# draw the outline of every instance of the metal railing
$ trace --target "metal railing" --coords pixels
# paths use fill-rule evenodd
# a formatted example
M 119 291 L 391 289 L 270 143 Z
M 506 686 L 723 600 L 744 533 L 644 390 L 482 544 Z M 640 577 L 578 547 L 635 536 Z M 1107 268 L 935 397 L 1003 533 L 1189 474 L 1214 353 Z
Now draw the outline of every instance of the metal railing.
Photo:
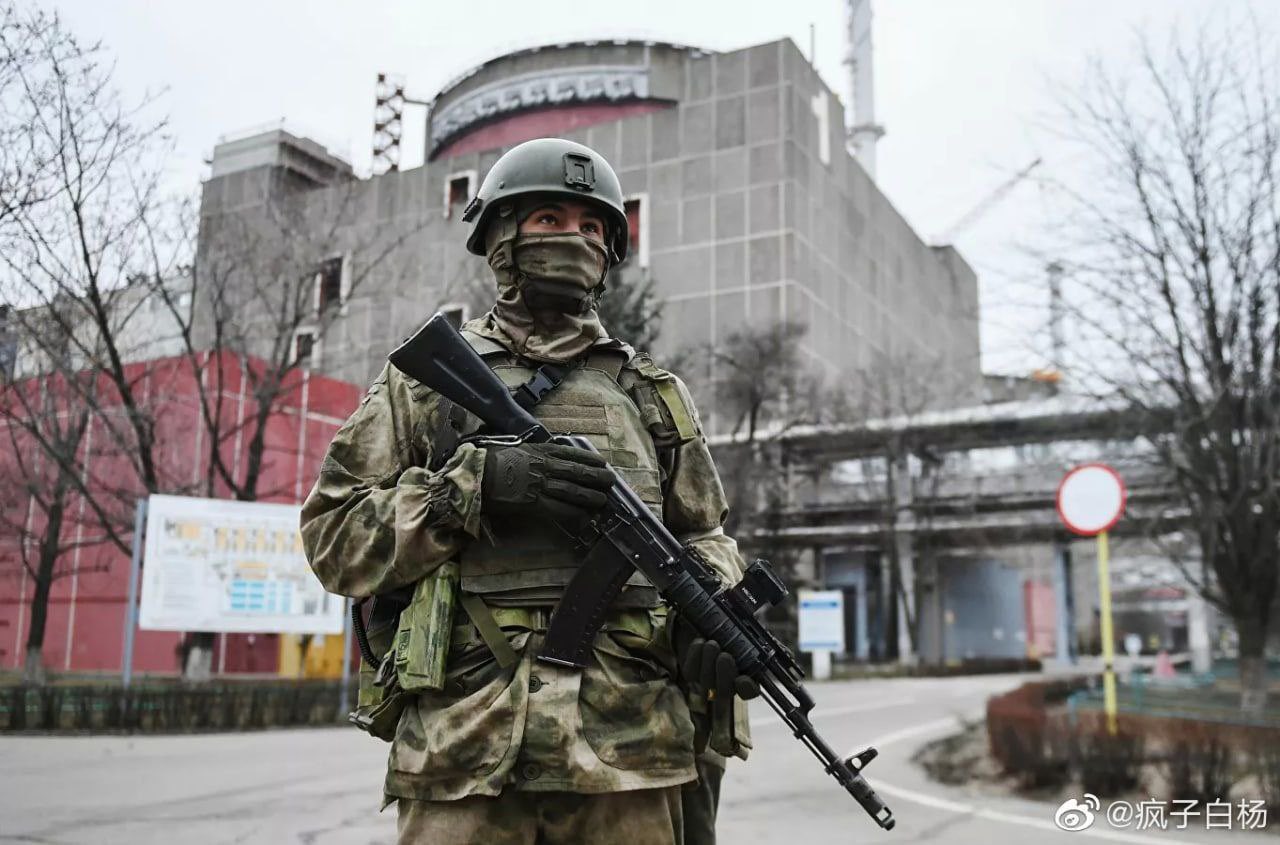
M 1196 674 L 1182 674 L 1167 680 L 1155 679 L 1145 673 L 1135 673 L 1117 690 L 1117 706 L 1119 714 L 1126 714 L 1246 727 L 1280 727 L 1280 709 L 1272 707 L 1261 713 L 1247 713 L 1239 708 L 1239 692 L 1215 687 L 1216 679 L 1214 673 Z M 1074 724 L 1080 713 L 1102 710 L 1103 704 L 1102 687 L 1080 689 L 1067 699 L 1069 719 Z

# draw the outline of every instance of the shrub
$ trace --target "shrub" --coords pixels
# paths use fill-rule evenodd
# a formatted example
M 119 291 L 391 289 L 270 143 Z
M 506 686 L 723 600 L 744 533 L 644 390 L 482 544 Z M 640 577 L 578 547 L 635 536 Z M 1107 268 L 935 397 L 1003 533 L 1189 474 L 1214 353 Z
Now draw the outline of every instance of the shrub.
M 988 740 L 992 755 L 1006 773 L 1017 777 L 1025 788 L 1058 787 L 1068 779 L 1067 754 L 1068 749 L 1063 731 L 1049 720 L 1046 705 L 1063 700 L 1084 681 L 1030 682 L 1006 694 L 989 699 L 987 707 L 987 721 Z
M 1266 801 L 1269 811 L 1273 813 L 1280 813 L 1280 746 L 1268 746 L 1264 745 L 1256 748 L 1251 755 L 1251 770 L 1257 775 L 1262 799 Z
M 45 732 L 73 731 L 178 732 L 212 730 L 246 730 L 292 725 L 335 725 L 344 714 L 336 713 L 341 683 L 330 681 L 261 681 L 215 682 L 191 687 L 160 683 L 138 684 L 126 690 L 119 686 L 85 685 L 31 687 L 13 686 L 0 696 L 0 732 L 36 731 Z
M 1168 749 L 1163 759 L 1163 768 L 1171 793 L 1170 798 L 1208 802 L 1220 800 L 1229 793 L 1232 781 L 1232 749 L 1227 734 L 1218 725 L 1177 720 L 1163 734 Z
M 1146 744 L 1144 735 L 1122 721 L 1114 735 L 1108 731 L 1104 720 L 1088 718 L 1081 721 L 1073 737 L 1072 757 L 1083 791 L 1102 797 L 1118 796 L 1139 786 Z

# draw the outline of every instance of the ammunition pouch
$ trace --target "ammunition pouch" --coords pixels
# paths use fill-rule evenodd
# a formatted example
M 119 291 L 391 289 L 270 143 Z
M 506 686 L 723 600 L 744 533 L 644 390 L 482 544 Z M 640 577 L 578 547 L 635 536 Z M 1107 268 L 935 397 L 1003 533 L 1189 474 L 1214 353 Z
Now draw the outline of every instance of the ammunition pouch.
M 458 565 L 450 561 L 418 582 L 406 604 L 403 590 L 375 599 L 367 625 L 358 614 L 354 620 L 362 654 L 356 710 L 347 719 L 357 727 L 385 741 L 392 741 L 401 713 L 419 691 L 442 689 L 458 586 Z
M 362 658 L 358 678 L 359 682 L 356 709 L 348 715 L 348 721 L 357 727 L 385 741 L 391 741 L 400 716 L 410 697 L 396 685 L 392 669 L 392 651 L 400 613 L 409 600 L 406 589 L 353 604 L 352 623 Z M 364 604 L 371 604 L 367 622 L 363 616 L 362 611 Z
M 433 575 L 422 579 L 417 583 L 410 605 L 401 612 L 397 629 L 393 661 L 397 685 L 404 691 L 414 693 L 426 690 L 439 690 L 443 687 L 459 579 L 458 563 L 450 561 L 440 566 Z

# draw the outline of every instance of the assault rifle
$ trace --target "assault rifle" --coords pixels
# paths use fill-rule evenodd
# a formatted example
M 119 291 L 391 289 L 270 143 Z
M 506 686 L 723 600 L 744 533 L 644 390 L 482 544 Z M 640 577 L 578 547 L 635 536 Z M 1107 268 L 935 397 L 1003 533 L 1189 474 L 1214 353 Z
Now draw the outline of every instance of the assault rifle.
M 716 575 L 698 555 L 681 545 L 617 473 L 605 508 L 588 526 L 576 532 L 575 540 L 587 555 L 553 613 L 539 660 L 582 669 L 589 658 L 593 641 L 614 600 L 633 571 L 640 571 L 687 624 L 733 656 L 740 671 L 758 683 L 762 696 L 793 733 L 884 830 L 895 827 L 892 813 L 863 777 L 860 770 L 878 753 L 873 747 L 844 760 L 819 736 L 808 716 L 815 704 L 801 682 L 804 673 L 788 649 L 756 619 L 757 612 L 782 600 L 788 592 L 766 561 L 756 560 L 738 585 L 724 590 Z M 394 366 L 480 418 L 496 442 L 557 442 L 597 451 L 586 437 L 555 436 L 515 401 L 508 389 L 443 315 L 436 315 L 388 357 Z

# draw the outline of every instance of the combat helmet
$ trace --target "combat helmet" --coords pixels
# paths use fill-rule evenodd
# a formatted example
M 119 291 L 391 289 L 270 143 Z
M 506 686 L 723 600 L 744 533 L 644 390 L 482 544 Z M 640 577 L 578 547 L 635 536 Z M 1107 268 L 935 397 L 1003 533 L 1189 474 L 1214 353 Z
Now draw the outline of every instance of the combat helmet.
M 489 225 L 504 207 L 510 209 L 512 205 L 503 201 L 534 193 L 557 195 L 578 200 L 589 199 L 597 201 L 605 213 L 612 263 L 619 263 L 626 257 L 629 238 L 628 226 L 620 183 L 613 169 L 601 155 L 584 145 L 558 138 L 541 138 L 519 144 L 500 157 L 485 177 L 477 194 L 466 207 L 462 216 L 463 221 L 473 223 L 466 245 L 471 254 L 486 255 L 485 233 Z

